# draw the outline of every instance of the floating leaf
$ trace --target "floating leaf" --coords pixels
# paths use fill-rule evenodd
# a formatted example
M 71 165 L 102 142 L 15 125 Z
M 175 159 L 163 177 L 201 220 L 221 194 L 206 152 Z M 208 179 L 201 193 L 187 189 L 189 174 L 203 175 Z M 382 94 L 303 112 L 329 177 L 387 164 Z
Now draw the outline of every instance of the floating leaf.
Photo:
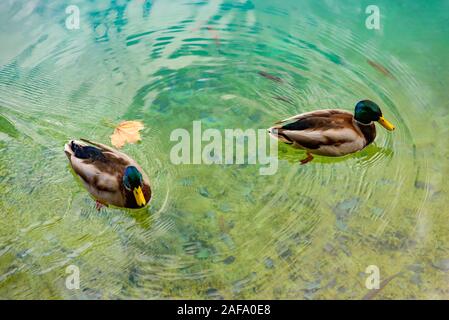
M 135 143 L 141 140 L 139 131 L 143 129 L 144 127 L 143 123 L 139 121 L 124 121 L 115 128 L 114 132 L 111 136 L 111 144 L 117 148 L 121 148 L 127 143 Z

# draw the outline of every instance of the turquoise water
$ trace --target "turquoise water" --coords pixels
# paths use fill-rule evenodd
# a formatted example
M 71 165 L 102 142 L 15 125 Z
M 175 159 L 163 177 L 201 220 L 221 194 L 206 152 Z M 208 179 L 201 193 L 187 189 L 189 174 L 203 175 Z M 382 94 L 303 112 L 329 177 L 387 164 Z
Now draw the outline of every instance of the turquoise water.
M 445 84 L 449 78 L 448 1 L 377 1 L 380 11 L 380 30 L 365 27 L 367 1 L 146 1 L 35 1 L 2 1 L 0 9 L 0 298 L 89 299 L 221 298 L 302 299 L 360 299 L 371 292 L 365 285 L 367 266 L 377 265 L 382 280 L 396 274 L 373 298 L 394 299 L 449 299 L 449 261 L 448 158 L 449 94 Z M 352 109 L 357 101 L 367 98 L 377 102 L 396 129 L 392 134 L 379 127 L 375 143 L 358 153 L 341 158 L 318 157 L 304 167 L 297 164 L 305 153 L 279 145 L 279 167 L 275 175 L 259 175 L 260 165 L 174 165 L 170 160 L 170 132 L 181 127 L 191 132 L 193 121 L 201 120 L 204 128 L 266 129 L 278 120 L 303 112 L 326 108 Z M 154 197 L 148 209 L 130 212 L 113 207 L 97 212 L 93 200 L 71 173 L 62 147 L 71 138 L 83 137 L 109 144 L 114 125 L 124 120 L 141 120 L 145 125 L 140 144 L 124 146 L 123 150 L 136 159 L 150 176 Z M 80 9 L 80 29 L 67 30 L 65 7 L 74 4 Z M 66 268 L 72 264 L 80 269 L 80 290 L 66 288 Z M 260 75 L 260 71 L 272 75 L 271 79 Z

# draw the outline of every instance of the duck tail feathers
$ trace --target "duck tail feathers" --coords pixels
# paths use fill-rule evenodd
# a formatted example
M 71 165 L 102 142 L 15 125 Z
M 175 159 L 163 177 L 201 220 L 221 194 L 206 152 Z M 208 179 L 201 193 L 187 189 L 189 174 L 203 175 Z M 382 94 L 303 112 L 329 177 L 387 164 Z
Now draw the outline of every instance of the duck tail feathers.
M 101 150 L 95 147 L 91 146 L 84 145 L 84 144 L 80 142 L 75 140 L 71 140 L 70 142 L 65 145 L 65 151 L 68 157 L 69 156 L 73 156 L 80 159 L 105 160 L 104 159 L 104 155 L 103 155 Z

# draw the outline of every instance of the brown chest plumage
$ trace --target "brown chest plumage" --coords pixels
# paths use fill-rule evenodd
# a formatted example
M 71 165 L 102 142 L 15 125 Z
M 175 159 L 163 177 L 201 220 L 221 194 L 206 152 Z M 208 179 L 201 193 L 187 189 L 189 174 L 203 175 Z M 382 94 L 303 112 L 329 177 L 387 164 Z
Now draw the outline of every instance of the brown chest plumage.
M 371 144 L 374 140 L 376 136 L 376 128 L 374 123 L 368 124 L 369 125 L 365 125 L 358 123 L 357 124 L 358 128 L 359 128 L 363 135 L 366 141 L 366 145 L 367 145 Z

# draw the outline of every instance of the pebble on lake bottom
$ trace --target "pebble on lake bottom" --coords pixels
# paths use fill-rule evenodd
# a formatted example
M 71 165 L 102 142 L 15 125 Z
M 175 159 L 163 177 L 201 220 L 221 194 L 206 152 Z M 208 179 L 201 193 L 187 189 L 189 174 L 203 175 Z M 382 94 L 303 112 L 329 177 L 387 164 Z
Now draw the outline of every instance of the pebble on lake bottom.
M 449 271 L 449 258 L 445 258 L 447 259 L 443 259 L 432 262 L 432 266 L 440 270 L 445 271 Z
M 230 264 L 234 262 L 235 261 L 235 257 L 234 256 L 230 256 L 226 258 L 223 260 L 224 265 L 225 264 Z
M 272 269 L 276 266 L 274 266 L 274 262 L 271 258 L 267 257 L 266 259 L 265 257 L 264 264 L 267 269 Z
M 207 188 L 205 187 L 200 187 L 198 191 L 200 195 L 206 198 L 209 198 L 210 195 Z
M 218 290 L 214 288 L 208 288 L 205 293 L 207 297 L 211 299 L 222 300 L 225 298 L 221 295 L 220 294 Z

